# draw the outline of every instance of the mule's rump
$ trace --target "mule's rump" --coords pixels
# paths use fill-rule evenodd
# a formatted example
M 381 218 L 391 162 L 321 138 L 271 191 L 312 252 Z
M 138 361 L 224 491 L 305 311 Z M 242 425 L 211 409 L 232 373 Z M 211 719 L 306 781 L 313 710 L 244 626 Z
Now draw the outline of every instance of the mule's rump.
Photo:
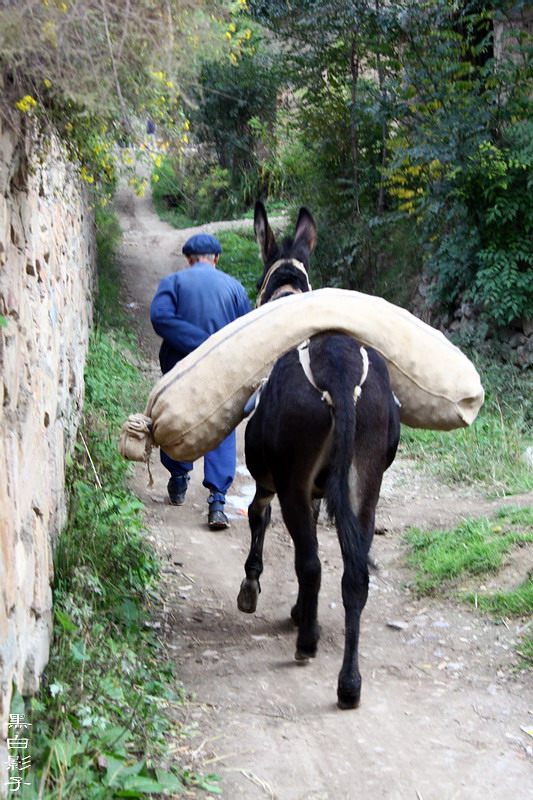
M 158 382 L 150 394 L 145 413 L 153 420 L 152 438 L 171 457 L 179 460 L 194 461 L 218 445 L 242 419 L 244 405 L 279 357 L 313 335 L 326 331 L 345 333 L 378 351 L 386 361 L 393 390 L 400 403 L 400 420 L 409 426 L 439 430 L 448 430 L 471 425 L 483 403 L 484 393 L 478 373 L 468 358 L 441 333 L 403 309 L 380 298 L 353 291 L 328 288 L 280 299 L 256 309 L 215 333 L 202 345 L 179 363 Z

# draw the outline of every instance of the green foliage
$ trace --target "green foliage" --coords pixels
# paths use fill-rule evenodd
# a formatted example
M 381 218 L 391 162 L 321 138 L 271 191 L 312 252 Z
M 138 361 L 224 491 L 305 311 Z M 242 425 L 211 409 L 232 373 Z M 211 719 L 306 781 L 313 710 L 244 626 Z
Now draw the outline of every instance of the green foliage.
M 176 227 L 187 227 L 218 219 L 225 219 L 237 217 L 242 213 L 243 207 L 239 192 L 230 187 L 230 173 L 213 162 L 202 151 L 184 158 L 180 155 L 172 156 L 162 159 L 161 165 L 155 169 L 152 175 L 152 189 L 155 207 L 161 218 Z
M 411 429 L 402 425 L 402 453 L 414 457 L 449 483 L 482 485 L 488 493 L 505 494 L 531 491 L 533 487 L 533 472 L 525 457 L 526 448 L 533 444 L 531 434 L 533 427 L 533 376 L 529 373 L 521 373 L 509 364 L 497 360 L 496 355 L 482 358 L 473 351 L 471 355 L 479 371 L 486 395 L 485 403 L 471 427 L 448 432 Z
M 262 273 L 263 264 L 259 256 L 258 247 L 253 233 L 245 230 L 233 230 L 231 231 L 221 231 L 217 233 L 217 237 L 220 241 L 222 246 L 222 253 L 220 266 L 224 271 L 238 279 L 247 291 L 250 301 L 254 306 L 257 294 L 256 282 Z
M 257 47 L 256 36 L 251 36 L 249 45 L 230 61 L 219 58 L 204 61 L 200 68 L 196 110 L 191 113 L 191 123 L 197 139 L 203 144 L 200 150 L 185 161 L 177 157 L 172 165 L 177 184 L 180 188 L 179 204 L 194 218 L 201 220 L 238 216 L 261 196 L 267 198 L 282 191 L 283 181 L 279 162 L 273 155 L 275 144 L 274 124 L 277 112 L 277 92 L 279 80 L 273 60 Z
M 433 297 L 448 306 L 462 294 L 482 306 L 487 319 L 498 325 L 504 325 L 517 318 L 529 319 L 533 314 L 533 302 L 531 233 L 533 229 L 532 172 L 533 162 L 533 125 L 525 121 L 519 125 L 510 127 L 503 133 L 507 146 L 499 146 L 487 140 L 480 141 L 475 152 L 467 157 L 465 164 L 454 169 L 449 177 L 451 190 L 448 196 L 448 223 L 456 222 L 452 232 L 444 234 L 429 262 L 430 271 L 434 276 Z
M 324 0 L 286 3 L 249 0 L 250 13 L 278 36 L 284 51 L 285 76 L 294 88 L 293 125 L 296 130 L 294 151 L 302 160 L 284 158 L 286 164 L 296 164 L 295 192 L 314 209 L 327 233 L 329 260 L 321 259 L 321 281 L 380 293 L 395 289 L 388 273 L 408 276 L 424 264 L 433 280 L 429 300 L 451 310 L 465 297 L 481 306 L 490 325 L 501 325 L 532 313 L 531 256 L 532 215 L 531 210 L 531 115 L 532 39 L 526 28 L 502 31 L 495 56 L 494 28 L 512 4 L 504 2 L 489 7 L 474 1 L 456 5 L 443 1 L 376 4 L 363 0 L 353 3 Z M 411 218 L 411 224 L 400 225 L 398 213 Z
M 158 167 L 154 167 L 151 177 L 151 189 L 154 206 L 160 218 L 177 228 L 184 228 L 191 227 L 196 224 L 197 220 L 185 213 L 185 209 L 192 210 L 192 204 L 188 199 L 184 176 L 180 176 L 178 169 L 175 173 L 173 164 L 179 165 L 179 161 L 174 163 L 169 157 L 164 157 Z
M 272 66 L 265 56 L 253 53 L 242 56 L 237 66 L 223 60 L 203 61 L 199 77 L 202 93 L 199 99 L 199 108 L 192 117 L 192 122 L 196 122 L 198 135 L 201 139 L 214 147 L 220 167 L 231 171 L 233 179 L 237 179 L 241 171 L 250 168 L 254 163 L 254 150 L 256 146 L 258 130 L 257 122 L 270 123 L 275 119 L 277 82 Z M 251 118 L 256 120 L 255 126 L 251 124 Z
M 311 3 L 269 4 L 254 1 L 250 5 L 253 13 L 283 37 L 285 62 L 289 80 L 296 89 L 288 115 L 287 134 L 280 156 L 288 176 L 287 184 L 293 196 L 311 207 L 318 222 L 318 246 L 313 268 L 315 285 L 332 285 L 372 292 L 381 291 L 394 300 L 394 287 L 400 288 L 401 301 L 410 302 L 412 294 L 412 277 L 421 270 L 420 249 L 410 235 L 412 224 L 399 219 L 397 214 L 387 214 L 387 200 L 381 176 L 387 157 L 389 126 L 394 119 L 398 79 L 395 50 L 398 40 L 398 26 L 394 19 L 394 6 L 379 7 L 372 3 L 342 3 L 317 0 Z
M 95 311 L 96 321 L 107 327 L 126 328 L 126 317 L 120 305 L 120 285 L 118 272 L 115 265 L 115 252 L 121 237 L 120 225 L 116 215 L 97 205 L 95 212 L 98 275 L 98 291 L 95 304 Z
M 406 181 L 400 191 L 410 200 L 403 207 L 419 217 L 419 235 L 425 244 L 428 273 L 433 277 L 431 298 L 447 308 L 453 308 L 462 297 L 478 303 L 491 325 L 505 325 L 518 316 L 528 317 L 533 311 L 533 290 L 528 276 L 532 263 L 530 242 L 533 223 L 531 196 L 531 97 L 528 87 L 531 80 L 531 37 L 524 36 L 516 47 L 503 34 L 498 61 L 492 58 L 494 14 L 469 4 L 460 17 L 442 2 L 426 6 L 423 13 L 413 10 L 404 28 L 409 43 L 403 63 L 407 79 L 406 113 L 402 122 L 402 138 L 396 140 L 394 164 Z M 408 171 L 416 169 L 415 179 Z

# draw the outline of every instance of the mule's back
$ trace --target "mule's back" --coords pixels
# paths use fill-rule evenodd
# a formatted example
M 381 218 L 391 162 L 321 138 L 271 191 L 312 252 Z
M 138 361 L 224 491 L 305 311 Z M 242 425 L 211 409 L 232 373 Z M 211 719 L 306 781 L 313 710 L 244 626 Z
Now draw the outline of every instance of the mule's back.
M 361 346 L 355 339 L 341 334 L 320 334 L 309 341 L 309 359 L 312 382 L 306 374 L 297 350 L 292 350 L 276 362 L 254 415 L 248 424 L 245 436 L 247 467 L 256 481 L 276 492 L 296 483 L 307 490 L 309 499 L 323 498 L 332 460 L 336 464 L 340 454 L 334 450 L 333 426 L 343 425 L 343 437 L 349 436 L 351 442 L 345 441 L 344 457 L 353 463 L 359 483 L 374 483 L 394 459 L 399 431 L 398 415 L 385 363 L 376 351 L 365 347 L 368 364 L 363 361 Z M 354 407 L 353 423 L 344 422 L 352 417 L 348 404 Z M 356 399 L 353 394 L 357 386 L 360 390 Z

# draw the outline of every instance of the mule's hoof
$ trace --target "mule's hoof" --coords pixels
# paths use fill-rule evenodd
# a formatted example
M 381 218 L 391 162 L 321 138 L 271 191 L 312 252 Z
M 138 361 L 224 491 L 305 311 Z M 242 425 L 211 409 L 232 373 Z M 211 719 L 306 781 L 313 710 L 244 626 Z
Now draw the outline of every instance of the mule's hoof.
M 358 708 L 360 704 L 360 690 L 355 692 L 344 691 L 344 692 L 339 689 L 337 693 L 337 705 L 339 709 L 344 710 L 350 710 Z
M 315 658 L 317 653 L 317 649 L 316 647 L 312 649 L 297 648 L 295 652 L 295 659 L 299 664 L 303 664 L 308 663 L 310 659 Z
M 256 611 L 258 599 L 260 592 L 260 586 L 259 581 L 245 578 L 242 582 L 237 600 L 238 609 L 242 612 L 247 613 L 253 613 Z

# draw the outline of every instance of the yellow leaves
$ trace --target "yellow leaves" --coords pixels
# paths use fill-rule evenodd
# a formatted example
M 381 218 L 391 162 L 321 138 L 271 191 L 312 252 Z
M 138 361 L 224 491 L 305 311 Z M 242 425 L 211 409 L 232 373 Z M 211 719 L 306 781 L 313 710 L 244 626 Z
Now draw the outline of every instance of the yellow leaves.
M 400 199 L 409 199 L 415 196 L 416 192 L 413 190 L 400 187 L 395 187 L 397 188 L 391 189 L 391 194 L 393 194 Z
M 185 131 L 189 131 L 190 127 L 190 122 L 189 120 L 185 120 L 183 124 L 183 130 Z
M 411 202 L 407 202 L 399 205 L 399 210 L 403 211 L 407 211 L 410 214 L 414 213 L 415 209 L 414 204 Z
M 28 113 L 34 109 L 37 105 L 37 101 L 30 95 L 26 95 L 18 101 L 17 101 L 15 105 L 17 109 L 23 113 Z
M 51 81 L 47 78 L 46 77 L 43 81 L 44 84 L 46 88 L 50 88 L 52 84 L 51 85 Z
M 133 187 L 137 196 L 143 197 L 148 184 L 148 179 L 140 179 L 135 176 L 128 180 L 129 185 Z
M 94 176 L 89 172 L 88 168 L 84 165 L 82 165 L 80 172 L 80 176 L 83 181 L 90 184 L 94 183 Z
M 69 3 L 65 2 L 65 0 L 53 0 L 52 5 L 54 8 L 64 13 L 66 13 L 71 7 Z M 46 8 L 50 8 L 50 0 L 42 0 L 42 5 Z
M 440 178 L 443 173 L 443 167 L 439 159 L 433 159 L 429 165 L 429 172 L 431 177 Z

